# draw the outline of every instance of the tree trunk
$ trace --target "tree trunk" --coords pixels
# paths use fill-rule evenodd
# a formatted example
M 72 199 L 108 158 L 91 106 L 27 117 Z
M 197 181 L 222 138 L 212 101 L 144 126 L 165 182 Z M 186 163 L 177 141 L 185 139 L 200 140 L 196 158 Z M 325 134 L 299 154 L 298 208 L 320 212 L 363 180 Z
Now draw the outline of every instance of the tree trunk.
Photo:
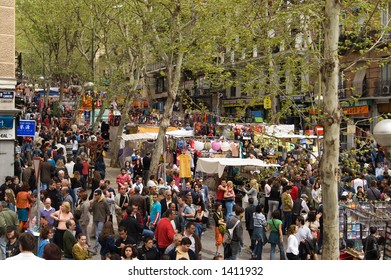
M 279 115 L 277 112 L 277 101 L 278 103 L 276 96 L 278 96 L 279 86 L 279 81 L 278 70 L 275 61 L 274 61 L 272 52 L 269 48 L 269 53 L 268 57 L 269 63 L 269 80 L 270 78 L 269 88 L 270 92 L 271 106 L 270 111 L 270 115 L 268 118 L 271 124 L 279 124 L 280 120 L 279 119 Z
M 76 98 L 74 111 L 72 117 L 71 124 L 72 124 L 76 123 L 79 111 L 81 100 L 82 94 L 83 94 L 81 90 L 77 95 Z
M 129 108 L 133 100 L 132 96 L 133 92 L 131 88 L 127 88 L 128 92 L 126 96 L 126 101 L 124 105 L 121 110 L 121 119 L 115 138 L 112 150 L 111 157 L 110 166 L 113 167 L 118 167 L 119 165 L 118 158 L 118 154 L 120 146 L 121 139 L 123 132 L 123 127 L 124 129 L 127 113 L 128 115 Z
M 322 259 L 327 260 L 337 260 L 339 257 L 339 237 L 338 214 L 338 199 L 337 182 L 339 166 L 338 167 L 340 127 L 341 117 L 338 98 L 338 73 L 339 69 L 338 50 L 339 24 L 339 16 L 340 10 L 339 1 L 335 0 L 326 0 L 324 27 L 324 59 L 322 65 L 322 76 L 323 118 L 324 134 L 323 153 L 320 163 L 320 176 L 322 189 L 323 211 L 323 250 Z
M 160 126 L 157 138 L 155 144 L 154 148 L 154 152 L 152 153 L 151 160 L 150 170 L 149 174 L 157 176 L 158 167 L 161 155 L 162 155 L 163 151 L 163 147 L 165 135 L 170 123 L 170 119 L 172 115 L 173 107 L 175 99 L 171 97 L 171 94 L 168 94 L 168 97 L 165 104 L 164 110 L 164 114 L 160 124 Z M 176 92 L 175 95 L 176 97 Z

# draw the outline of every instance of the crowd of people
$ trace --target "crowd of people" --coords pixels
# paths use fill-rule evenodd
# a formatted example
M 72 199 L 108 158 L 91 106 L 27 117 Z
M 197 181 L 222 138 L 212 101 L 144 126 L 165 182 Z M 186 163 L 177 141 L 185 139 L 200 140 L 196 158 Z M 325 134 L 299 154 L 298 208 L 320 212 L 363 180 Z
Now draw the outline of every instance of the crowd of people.
M 104 260 L 118 260 L 201 259 L 203 232 L 212 229 L 215 236 L 215 259 L 238 259 L 246 245 L 251 252 L 251 259 L 262 260 L 264 246 L 270 246 L 270 260 L 274 260 L 277 246 L 280 260 L 317 259 L 322 252 L 323 228 L 322 186 L 318 174 L 318 165 L 305 156 L 298 157 L 288 153 L 286 158 L 279 158 L 280 167 L 263 178 L 255 174 L 251 180 L 241 185 L 226 176 L 215 186 L 208 186 L 200 176 L 182 183 L 176 172 L 169 172 L 166 179 L 150 174 L 151 152 L 142 157 L 136 148 L 112 183 L 107 177 L 104 159 L 104 143 L 107 138 L 107 127 L 102 123 L 102 130 L 96 134 L 75 125 L 61 125 L 48 108 L 38 126 L 36 137 L 18 139 L 15 150 L 15 168 L 13 176 L 7 176 L 0 188 L 0 244 L 2 258 L 32 259 L 31 235 L 39 232 L 39 240 L 35 253 L 38 258 L 85 260 L 97 255 Z M 341 203 L 361 202 L 375 200 L 390 201 L 391 170 L 382 150 L 368 142 L 366 149 L 371 152 L 355 153 L 351 156 L 340 155 L 341 169 L 339 184 L 339 195 Z M 266 156 L 268 148 L 257 149 L 253 145 L 246 155 L 252 158 Z M 38 182 L 32 163 L 34 157 L 42 158 Z M 244 227 L 248 233 L 251 243 L 244 245 Z M 372 238 L 370 244 L 375 244 L 376 239 Z

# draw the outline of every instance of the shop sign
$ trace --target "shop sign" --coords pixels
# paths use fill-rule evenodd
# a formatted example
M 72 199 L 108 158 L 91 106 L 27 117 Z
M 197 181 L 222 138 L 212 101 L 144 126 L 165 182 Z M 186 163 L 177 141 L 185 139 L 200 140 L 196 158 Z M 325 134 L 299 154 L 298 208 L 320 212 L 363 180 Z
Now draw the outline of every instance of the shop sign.
M 265 96 L 264 101 L 264 108 L 267 109 L 271 109 L 271 100 L 270 96 Z
M 365 105 L 367 106 L 363 106 L 347 107 L 343 108 L 343 113 L 344 111 L 345 115 L 355 115 L 368 114 L 369 112 L 369 106 Z
M 13 129 L 14 117 L 12 116 L 0 116 L 0 130 L 7 129 Z
M 17 136 L 31 137 L 35 137 L 35 132 L 36 122 L 33 120 L 20 120 L 19 125 L 16 130 L 17 130 Z
M 14 140 L 15 138 L 15 136 L 14 129 L 7 129 L 5 130 L 0 130 L 0 140 Z
M 0 91 L 0 103 L 12 103 L 14 98 L 14 92 L 2 91 Z

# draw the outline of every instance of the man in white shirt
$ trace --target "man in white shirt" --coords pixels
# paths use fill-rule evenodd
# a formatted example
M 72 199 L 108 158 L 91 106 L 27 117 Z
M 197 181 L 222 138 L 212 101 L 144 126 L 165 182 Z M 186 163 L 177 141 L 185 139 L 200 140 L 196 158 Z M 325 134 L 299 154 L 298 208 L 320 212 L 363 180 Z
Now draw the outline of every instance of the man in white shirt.
M 32 233 L 26 232 L 25 232 L 20 235 L 19 240 L 19 246 L 21 253 L 15 256 L 5 259 L 8 260 L 43 260 L 32 253 L 35 247 L 35 238 Z
M 360 176 L 353 180 L 352 181 L 352 187 L 354 188 L 355 192 L 356 193 L 357 193 L 357 189 L 359 186 L 363 187 L 363 190 L 367 190 L 368 188 L 368 184 L 366 179 L 365 181 L 365 177 L 364 174 L 360 174 Z
M 308 244 L 311 243 L 312 239 L 311 231 L 308 227 L 304 225 L 304 219 L 302 216 L 298 216 L 296 220 L 296 226 L 298 227 L 298 231 L 295 235 L 299 243 L 299 247 L 300 257 L 301 260 L 306 260 L 308 257 L 309 253 L 306 248 L 307 248 L 306 243 Z

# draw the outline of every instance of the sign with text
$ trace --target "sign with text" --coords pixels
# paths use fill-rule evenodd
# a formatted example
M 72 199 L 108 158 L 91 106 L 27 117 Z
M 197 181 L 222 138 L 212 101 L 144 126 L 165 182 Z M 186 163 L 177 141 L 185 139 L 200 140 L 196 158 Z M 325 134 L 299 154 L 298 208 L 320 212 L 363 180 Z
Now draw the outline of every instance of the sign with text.
M 347 115 L 353 115 L 368 114 L 369 112 L 369 107 L 367 104 L 366 106 L 362 106 L 348 107 L 343 108 L 343 112 Z
M 0 91 L 0 103 L 12 103 L 14 98 L 14 92 L 10 91 Z
M 0 140 L 14 140 L 15 138 L 15 134 L 14 129 L 2 129 L 4 130 L 0 130 Z
M 13 128 L 14 118 L 13 116 L 8 116 L 8 115 L 6 116 L 0 116 L 0 130 L 7 129 L 11 129 Z
M 17 136 L 32 137 L 36 136 L 35 135 L 35 131 L 36 123 L 34 120 L 20 120 L 19 126 L 17 128 Z

